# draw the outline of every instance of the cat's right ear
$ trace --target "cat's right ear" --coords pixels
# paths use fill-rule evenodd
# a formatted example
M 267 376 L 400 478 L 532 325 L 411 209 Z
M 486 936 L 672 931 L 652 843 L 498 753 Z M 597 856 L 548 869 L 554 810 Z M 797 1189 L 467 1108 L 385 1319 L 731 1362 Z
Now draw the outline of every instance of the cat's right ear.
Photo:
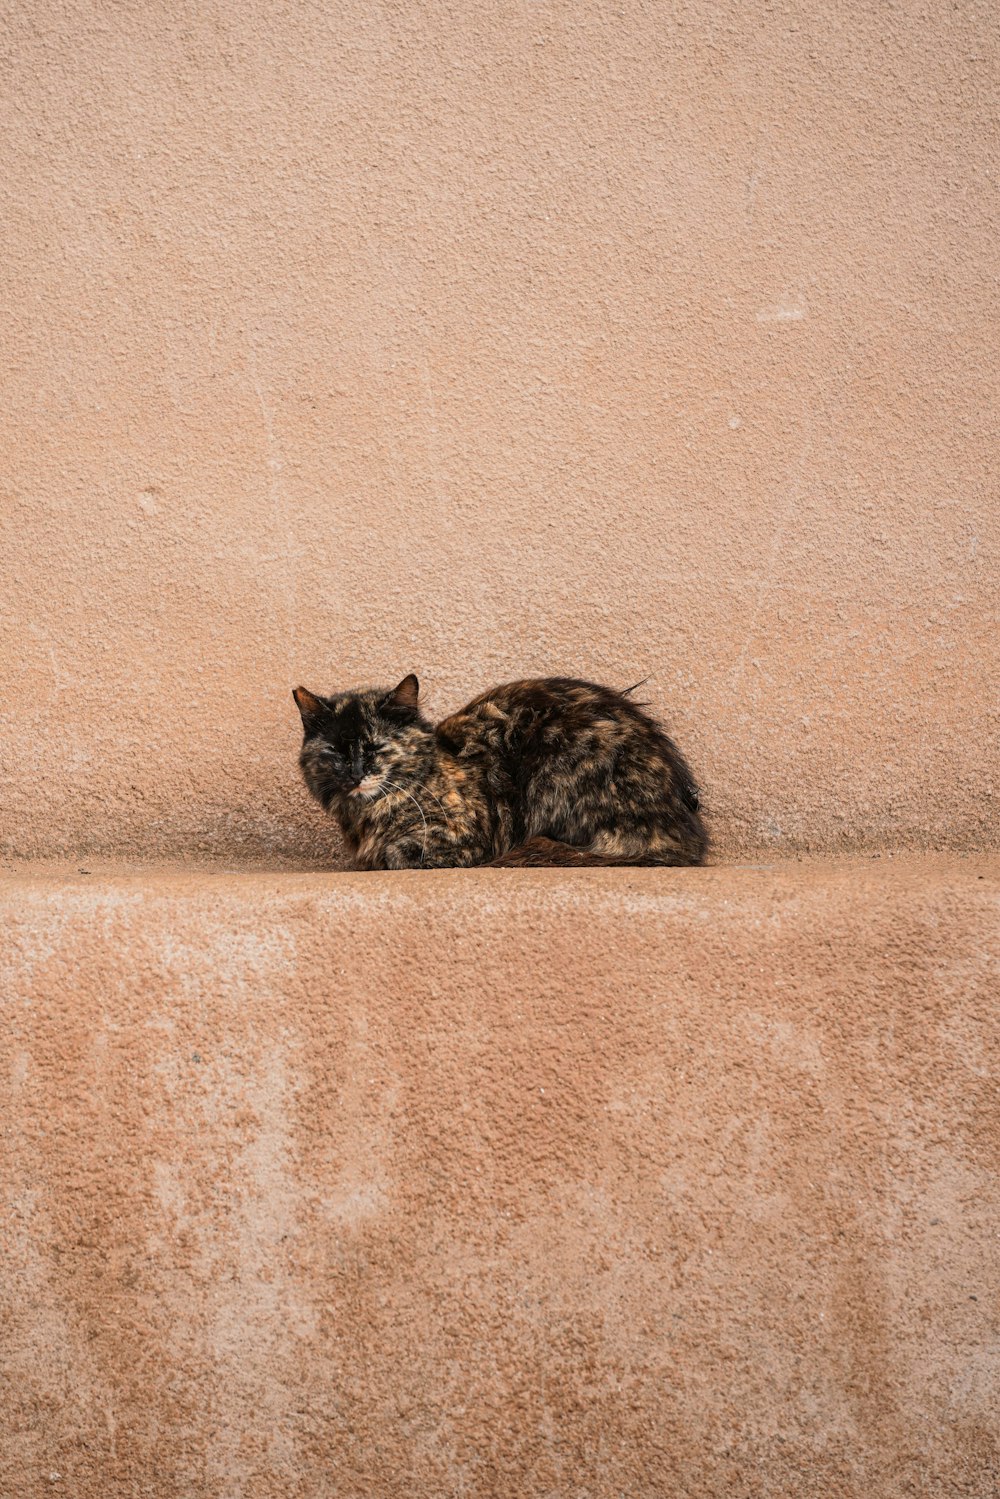
M 389 695 L 389 700 L 394 706 L 416 711 L 418 706 L 419 683 L 417 676 L 411 673 L 402 679 Z
M 298 707 L 304 728 L 307 732 L 315 723 L 323 710 L 323 705 L 316 696 L 300 685 L 293 690 L 293 696 Z

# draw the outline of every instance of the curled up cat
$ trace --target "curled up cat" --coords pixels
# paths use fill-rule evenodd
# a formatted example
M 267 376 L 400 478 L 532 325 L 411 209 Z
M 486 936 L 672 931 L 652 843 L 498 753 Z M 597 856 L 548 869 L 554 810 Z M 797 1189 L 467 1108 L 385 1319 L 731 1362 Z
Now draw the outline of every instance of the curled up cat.
M 356 867 L 366 870 L 491 866 L 697 865 L 708 847 L 697 787 L 681 753 L 654 720 L 624 692 L 561 676 L 520 681 L 493 688 L 433 727 L 420 713 L 417 678 L 411 673 L 393 689 L 369 688 L 320 697 L 299 686 L 294 692 L 305 732 L 299 762 L 308 789 L 337 820 Z

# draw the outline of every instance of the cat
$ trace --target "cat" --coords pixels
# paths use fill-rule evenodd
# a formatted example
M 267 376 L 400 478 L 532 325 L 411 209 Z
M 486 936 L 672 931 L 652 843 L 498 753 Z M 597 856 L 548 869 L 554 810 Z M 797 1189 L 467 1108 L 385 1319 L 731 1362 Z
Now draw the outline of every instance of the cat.
M 336 818 L 356 867 L 366 870 L 492 866 L 696 865 L 702 862 L 708 845 L 696 785 L 681 753 L 658 725 L 628 694 L 576 679 L 556 677 L 518 681 L 489 690 L 434 727 L 420 714 L 418 678 L 410 673 L 393 689 L 369 688 L 320 697 L 299 686 L 293 693 L 304 726 L 300 765 L 308 790 Z

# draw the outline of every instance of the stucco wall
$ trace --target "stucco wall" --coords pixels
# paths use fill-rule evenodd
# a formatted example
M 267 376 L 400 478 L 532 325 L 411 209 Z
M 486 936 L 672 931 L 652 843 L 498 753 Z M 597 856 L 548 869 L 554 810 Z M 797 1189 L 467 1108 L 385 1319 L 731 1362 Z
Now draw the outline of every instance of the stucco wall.
M 68 4 L 29 0 L 4 16 L 2 230 L 5 383 L 0 574 L 0 843 L 9 854 L 193 852 L 322 859 L 332 840 L 296 782 L 293 683 L 324 687 L 420 672 L 432 708 L 450 709 L 493 680 L 551 669 L 625 683 L 651 672 L 650 693 L 706 782 L 719 849 L 981 842 L 991 836 L 996 749 L 997 451 L 996 17 L 983 5 L 470 3 Z
M 382 876 L 286 874 L 0 878 L 0 1136 L 0 1495 L 23 1499 L 833 1499 L 995 1499 L 1000 1471 L 998 1011 L 1000 863 L 995 856 L 681 871 L 453 872 Z

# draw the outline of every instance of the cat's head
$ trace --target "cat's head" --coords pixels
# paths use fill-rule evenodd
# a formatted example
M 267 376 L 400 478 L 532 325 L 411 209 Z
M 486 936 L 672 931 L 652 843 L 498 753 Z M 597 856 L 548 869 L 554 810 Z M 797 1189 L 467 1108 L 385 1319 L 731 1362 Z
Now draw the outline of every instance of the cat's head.
M 328 809 L 335 798 L 346 798 L 360 809 L 365 801 L 375 800 L 420 766 L 432 741 L 432 731 L 418 710 L 418 678 L 410 673 L 393 689 L 376 688 L 356 690 L 320 697 L 299 686 L 292 692 L 302 719 L 304 735 L 299 763 L 309 791 Z

